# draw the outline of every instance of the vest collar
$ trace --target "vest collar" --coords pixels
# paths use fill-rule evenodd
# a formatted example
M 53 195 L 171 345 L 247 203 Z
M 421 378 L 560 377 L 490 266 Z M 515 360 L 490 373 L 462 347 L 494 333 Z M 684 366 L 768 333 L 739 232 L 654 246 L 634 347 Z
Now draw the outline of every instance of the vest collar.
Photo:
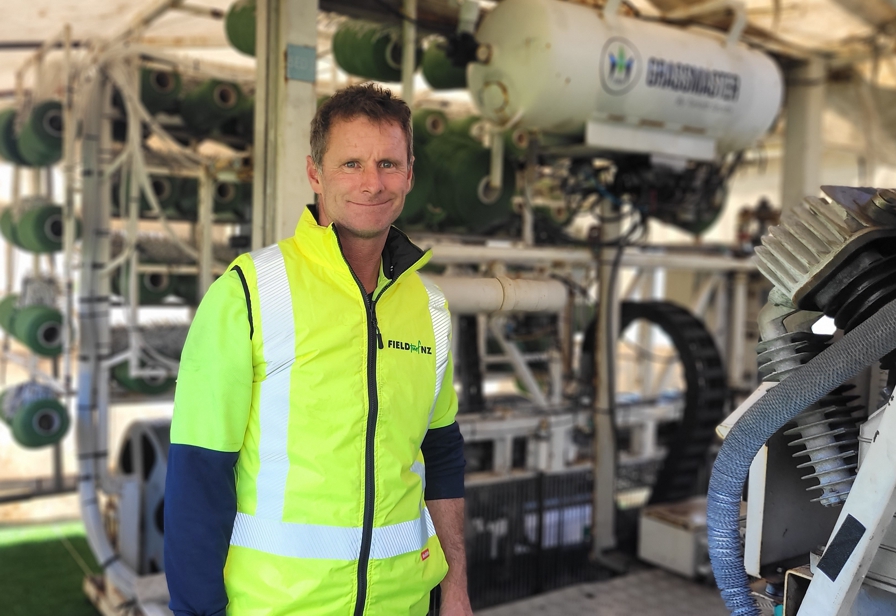
M 299 250 L 308 257 L 327 266 L 348 269 L 348 264 L 343 255 L 337 235 L 338 231 L 334 222 L 326 228 L 318 224 L 318 206 L 308 205 L 300 218 L 293 238 Z M 407 272 L 417 271 L 428 262 L 432 255 L 431 250 L 424 251 L 411 242 L 403 232 L 392 226 L 389 231 L 382 255 L 383 271 L 386 277 L 395 280 Z

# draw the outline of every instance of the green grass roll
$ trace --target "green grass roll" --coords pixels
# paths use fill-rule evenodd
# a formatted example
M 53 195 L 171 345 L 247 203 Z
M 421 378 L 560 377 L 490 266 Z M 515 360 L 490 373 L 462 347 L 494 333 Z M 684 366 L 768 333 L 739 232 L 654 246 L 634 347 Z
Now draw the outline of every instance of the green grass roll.
M 145 68 L 141 70 L 141 101 L 149 113 L 154 114 L 161 111 L 172 112 L 177 110 L 179 96 L 181 91 L 182 83 L 181 77 L 177 72 L 157 70 Z
M 21 445 L 28 448 L 36 448 L 56 443 L 64 437 L 70 425 L 70 418 L 64 406 L 60 403 L 55 394 L 49 387 L 32 381 L 9 388 L 0 397 L 0 417 L 10 425 L 14 439 Z
M 11 294 L 1 300 L 0 301 L 0 325 L 7 333 L 12 334 L 12 324 L 13 318 L 17 309 L 17 304 L 19 297 L 17 294 Z
M 254 57 L 256 50 L 256 0 L 238 0 L 230 6 L 225 18 L 225 31 L 229 42 L 234 48 L 243 53 Z
M 444 40 L 441 41 L 432 41 L 423 52 L 422 63 L 422 73 L 428 84 L 435 90 L 467 88 L 466 68 L 456 67 L 445 54 Z
M 20 246 L 26 250 L 36 253 L 49 253 L 56 252 L 62 249 L 63 239 L 63 210 L 61 206 L 50 204 L 30 208 L 23 213 L 16 227 L 15 233 Z M 76 226 L 76 234 L 79 229 Z
M 332 42 L 333 56 L 338 65 L 347 73 L 378 81 L 396 82 L 401 80 L 402 46 L 401 32 L 398 27 L 360 20 L 348 20 L 341 25 L 334 35 Z M 416 54 L 415 68 L 419 63 L 422 54 L 418 47 Z
M 184 94 L 180 102 L 180 113 L 186 125 L 195 132 L 201 134 L 206 134 L 218 127 L 227 120 L 238 115 L 241 110 L 242 92 L 239 86 L 233 83 L 211 79 L 202 83 L 194 89 Z
M 448 122 L 448 118 L 442 111 L 435 109 L 420 109 L 412 113 L 413 136 L 415 149 L 423 147 L 427 143 L 433 138 L 442 135 L 447 128 Z
M 18 247 L 19 243 L 16 231 L 16 226 L 13 213 L 12 208 L 7 207 L 0 212 L 0 232 L 6 241 Z
M 186 220 L 197 220 L 198 214 L 198 180 L 194 178 L 183 178 L 180 187 L 180 194 L 174 206 L 174 210 L 179 218 Z
M 220 182 L 215 185 L 214 194 L 214 213 L 219 220 L 231 220 L 235 222 L 244 222 L 251 219 L 252 188 L 252 183 L 242 182 Z
M 173 277 L 164 272 L 145 272 L 139 274 L 137 282 L 138 290 L 138 304 L 143 305 L 156 305 L 161 304 L 163 299 L 174 292 Z M 110 279 L 112 292 L 128 299 L 129 293 L 128 267 L 123 267 Z
M 241 102 L 238 112 L 232 117 L 224 121 L 220 126 L 220 130 L 222 135 L 239 139 L 248 144 L 254 143 L 254 109 L 255 101 L 254 97 L 244 97 Z
M 121 386 L 130 391 L 150 395 L 159 395 L 170 391 L 175 385 L 176 379 L 171 376 L 163 377 L 159 376 L 145 377 L 132 377 L 129 370 L 129 363 L 126 361 L 115 366 L 112 370 L 112 376 Z
M 31 166 L 46 166 L 54 164 L 62 158 L 63 115 L 61 102 L 53 100 L 48 100 L 35 105 L 22 128 L 18 141 L 18 147 L 21 158 Z
M 403 210 L 396 224 L 400 227 L 404 224 L 419 224 L 424 222 L 427 207 L 430 203 L 435 177 L 435 169 L 425 150 L 421 148 L 415 152 L 414 171 L 414 182 L 413 187 L 406 197 Z
M 0 111 L 0 157 L 12 164 L 19 165 L 25 165 L 27 164 L 21 156 L 18 147 L 18 140 L 15 132 L 16 110 L 10 108 Z
M 13 336 L 24 344 L 35 354 L 47 357 L 53 357 L 59 355 L 62 351 L 62 314 L 56 309 L 46 306 L 35 305 L 21 308 L 14 313 L 11 324 Z
M 197 286 L 198 280 L 196 275 L 179 275 L 173 277 L 173 294 L 183 299 L 188 305 L 197 305 Z
M 446 135 L 431 142 L 425 149 L 431 160 L 438 161 L 433 199 L 435 205 L 446 211 L 445 224 L 466 229 L 474 233 L 484 232 L 490 226 L 507 220 L 512 214 L 511 201 L 515 188 L 515 174 L 510 164 L 504 164 L 501 190 L 496 194 L 491 194 L 488 184 L 491 152 L 470 139 L 454 134 Z

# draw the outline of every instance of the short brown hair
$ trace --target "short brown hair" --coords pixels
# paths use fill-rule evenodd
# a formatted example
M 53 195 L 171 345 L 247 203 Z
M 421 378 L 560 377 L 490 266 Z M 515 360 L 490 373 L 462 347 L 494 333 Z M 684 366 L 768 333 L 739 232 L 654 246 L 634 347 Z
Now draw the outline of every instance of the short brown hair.
M 390 90 L 371 83 L 367 83 L 348 87 L 338 91 L 321 104 L 312 120 L 310 141 L 312 161 L 317 168 L 321 167 L 323 157 L 327 149 L 329 133 L 332 124 L 338 120 L 350 120 L 363 116 L 375 124 L 391 122 L 398 124 L 402 129 L 406 137 L 408 162 L 410 166 L 413 155 L 413 147 L 411 113 L 406 103 L 393 95 Z

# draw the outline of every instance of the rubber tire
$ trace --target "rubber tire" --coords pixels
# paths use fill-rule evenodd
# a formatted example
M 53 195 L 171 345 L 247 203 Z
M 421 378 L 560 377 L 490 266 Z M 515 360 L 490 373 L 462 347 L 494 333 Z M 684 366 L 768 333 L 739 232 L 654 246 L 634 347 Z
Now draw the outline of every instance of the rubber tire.
M 704 461 L 709 448 L 715 440 L 715 428 L 723 419 L 728 395 L 727 377 L 722 358 L 711 336 L 701 321 L 686 309 L 670 302 L 655 301 L 651 302 L 622 302 L 620 318 L 620 333 L 635 321 L 644 320 L 659 326 L 673 343 L 683 367 L 686 386 L 684 412 L 680 423 L 674 434 L 665 439 L 669 446 L 665 461 L 658 473 L 649 504 L 676 501 L 700 494 L 701 486 L 697 483 L 698 469 L 693 468 L 695 461 Z M 582 375 L 593 373 L 594 365 L 593 351 L 596 324 L 593 320 L 586 330 L 582 345 Z

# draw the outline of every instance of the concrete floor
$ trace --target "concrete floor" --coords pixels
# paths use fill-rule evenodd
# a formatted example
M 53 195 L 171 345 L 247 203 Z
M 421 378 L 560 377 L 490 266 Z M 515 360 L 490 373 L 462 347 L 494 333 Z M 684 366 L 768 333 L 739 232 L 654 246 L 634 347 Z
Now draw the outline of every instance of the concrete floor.
M 695 583 L 659 569 L 649 569 L 603 581 L 579 585 L 548 593 L 524 600 L 476 612 L 479 616 L 729 616 L 716 587 Z

